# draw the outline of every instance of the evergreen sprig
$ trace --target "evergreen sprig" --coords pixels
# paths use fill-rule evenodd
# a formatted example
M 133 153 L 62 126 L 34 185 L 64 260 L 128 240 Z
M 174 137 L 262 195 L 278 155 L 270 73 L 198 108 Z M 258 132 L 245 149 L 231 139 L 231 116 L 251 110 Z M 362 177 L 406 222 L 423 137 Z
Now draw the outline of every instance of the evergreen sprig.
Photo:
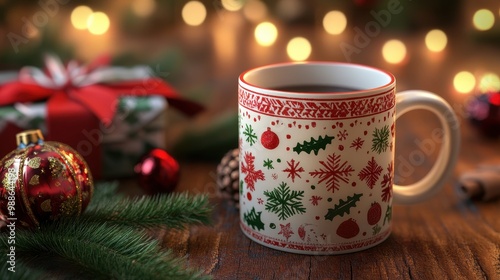
M 145 196 L 129 198 L 112 198 L 101 203 L 96 204 L 82 215 L 90 220 L 101 221 L 106 221 L 110 223 L 145 228 L 160 227 L 179 228 L 183 228 L 187 225 L 200 224 L 208 224 L 211 210 L 207 196 L 201 195 L 192 196 L 185 193 L 177 193 L 169 195 L 158 195 L 150 197 Z
M 2 260 L 0 275 L 1 279 L 43 279 L 43 268 L 36 260 L 52 257 L 76 268 L 80 275 L 90 276 L 94 279 L 202 279 L 209 278 L 198 271 L 184 267 L 182 258 L 177 258 L 167 249 L 161 247 L 158 241 L 148 236 L 145 229 L 162 227 L 183 228 L 191 224 L 208 224 L 211 211 L 207 196 L 182 194 L 160 195 L 151 197 L 129 198 L 116 192 L 117 185 L 101 184 L 96 186 L 96 192 L 86 212 L 77 218 L 63 218 L 51 223 L 43 223 L 39 229 L 27 230 L 16 229 L 15 247 L 16 251 L 16 273 L 7 270 L 8 264 Z M 7 234 L 0 234 L 0 254 L 5 256 L 9 247 Z

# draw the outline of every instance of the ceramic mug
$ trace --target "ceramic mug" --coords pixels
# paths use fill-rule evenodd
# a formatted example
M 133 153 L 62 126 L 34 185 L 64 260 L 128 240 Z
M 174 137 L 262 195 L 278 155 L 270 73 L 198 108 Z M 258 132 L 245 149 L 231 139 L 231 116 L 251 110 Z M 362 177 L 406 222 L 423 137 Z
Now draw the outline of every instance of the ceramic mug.
M 395 93 L 396 80 L 391 73 L 362 65 L 328 62 L 306 62 L 277 64 L 252 69 L 239 75 L 238 101 L 239 105 L 240 190 L 240 225 L 244 234 L 257 243 L 283 251 L 306 254 L 339 254 L 367 249 L 384 241 L 391 233 L 392 203 L 415 203 L 429 198 L 439 190 L 452 171 L 458 156 L 460 135 L 458 121 L 452 109 L 446 101 L 433 93 L 417 90 Z M 394 185 L 395 133 L 396 119 L 407 112 L 415 109 L 429 110 L 437 116 L 442 127 L 442 139 L 440 153 L 435 163 L 427 175 L 418 182 L 405 186 Z

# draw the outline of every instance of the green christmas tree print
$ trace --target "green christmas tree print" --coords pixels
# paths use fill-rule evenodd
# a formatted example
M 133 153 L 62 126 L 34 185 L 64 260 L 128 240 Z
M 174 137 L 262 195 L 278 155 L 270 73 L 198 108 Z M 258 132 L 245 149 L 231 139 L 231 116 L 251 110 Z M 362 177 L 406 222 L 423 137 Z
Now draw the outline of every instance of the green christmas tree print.
M 390 126 L 386 125 L 380 129 L 376 128 L 375 129 L 372 135 L 373 136 L 372 143 L 372 151 L 376 152 L 379 154 L 386 151 L 389 146 L 389 142 L 390 132 L 389 127 Z
M 261 217 L 262 212 L 256 212 L 254 207 L 252 207 L 252 209 L 248 212 L 243 214 L 245 222 L 255 230 L 264 230 L 264 228 L 265 224 L 262 222 Z
M 246 137 L 245 139 L 250 145 L 251 146 L 256 143 L 257 139 L 258 138 L 251 125 L 247 124 L 245 125 L 245 129 L 243 133 Z
M 264 191 L 264 194 L 268 199 L 265 205 L 265 209 L 269 211 L 278 215 L 279 220 L 284 220 L 294 215 L 298 214 L 302 214 L 306 212 L 306 208 L 303 206 L 302 202 L 304 191 L 290 190 L 290 187 L 283 181 L 279 186 L 271 191 Z
M 338 204 L 334 205 L 334 208 L 329 208 L 327 213 L 325 216 L 325 220 L 333 220 L 334 216 L 339 216 L 343 217 L 344 214 L 350 214 L 350 209 L 354 207 L 356 207 L 356 202 L 358 202 L 363 194 L 354 194 L 353 196 L 349 196 L 345 199 L 347 200 L 340 199 Z
M 312 136 L 310 141 L 304 141 L 302 144 L 298 143 L 297 144 L 292 150 L 298 154 L 303 151 L 309 154 L 313 151 L 315 155 L 318 155 L 319 150 L 325 150 L 326 146 L 331 143 L 334 138 L 335 137 L 331 136 L 325 135 L 325 137 L 319 136 L 318 139 L 314 139 Z

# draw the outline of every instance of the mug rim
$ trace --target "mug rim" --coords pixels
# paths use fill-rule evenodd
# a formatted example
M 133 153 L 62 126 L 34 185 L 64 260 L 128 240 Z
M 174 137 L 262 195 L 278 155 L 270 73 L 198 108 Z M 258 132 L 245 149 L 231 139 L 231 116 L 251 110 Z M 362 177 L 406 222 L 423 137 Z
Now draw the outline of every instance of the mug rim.
M 372 66 L 346 62 L 324 61 L 304 61 L 302 62 L 286 62 L 274 63 L 256 67 L 247 70 L 241 73 L 238 78 L 239 86 L 243 87 L 246 89 L 258 92 L 262 94 L 268 94 L 286 97 L 292 95 L 297 98 L 314 96 L 323 97 L 331 97 L 333 93 L 337 98 L 347 97 L 351 97 L 355 95 L 362 95 L 382 92 L 390 90 L 395 87 L 396 78 L 391 72 Z M 341 66 L 356 67 L 374 71 L 381 73 L 389 77 L 390 81 L 379 86 L 366 89 L 357 89 L 349 91 L 331 92 L 325 92 L 289 91 L 280 90 L 269 88 L 249 82 L 244 78 L 249 74 L 268 69 L 291 66 L 298 65 L 303 65 L 305 64 L 312 65 Z

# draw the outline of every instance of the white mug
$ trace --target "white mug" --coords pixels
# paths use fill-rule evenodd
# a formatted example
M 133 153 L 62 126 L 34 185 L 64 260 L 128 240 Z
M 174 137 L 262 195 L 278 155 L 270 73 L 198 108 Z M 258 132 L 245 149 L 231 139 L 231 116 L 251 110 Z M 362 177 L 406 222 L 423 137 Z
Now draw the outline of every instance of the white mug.
M 439 190 L 452 172 L 458 156 L 460 136 L 458 121 L 452 109 L 445 100 L 433 93 L 417 90 L 395 93 L 396 80 L 391 73 L 370 67 L 352 64 L 328 62 L 305 62 L 276 64 L 252 69 L 241 74 L 239 78 L 238 100 L 239 106 L 240 190 L 240 225 L 244 234 L 257 243 L 283 251 L 306 254 L 338 254 L 358 251 L 375 246 L 386 239 L 391 231 L 392 203 L 415 203 L 429 198 Z M 405 186 L 394 185 L 395 131 L 397 118 L 414 109 L 427 109 L 437 116 L 442 127 L 442 142 L 439 156 L 429 173 L 418 182 Z

